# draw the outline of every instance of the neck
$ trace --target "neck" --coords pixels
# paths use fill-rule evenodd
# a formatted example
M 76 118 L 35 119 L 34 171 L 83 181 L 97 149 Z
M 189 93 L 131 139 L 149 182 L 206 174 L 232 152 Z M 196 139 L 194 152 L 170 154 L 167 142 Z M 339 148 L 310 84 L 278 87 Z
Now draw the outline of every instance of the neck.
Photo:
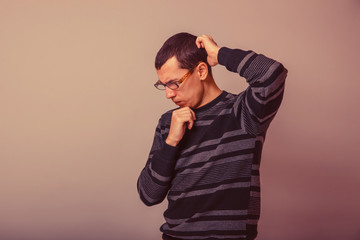
M 222 91 L 216 84 L 212 76 L 210 76 L 203 82 L 204 86 L 204 93 L 202 102 L 200 106 L 198 107 L 205 105 L 213 100 L 217 97 L 222 93 Z

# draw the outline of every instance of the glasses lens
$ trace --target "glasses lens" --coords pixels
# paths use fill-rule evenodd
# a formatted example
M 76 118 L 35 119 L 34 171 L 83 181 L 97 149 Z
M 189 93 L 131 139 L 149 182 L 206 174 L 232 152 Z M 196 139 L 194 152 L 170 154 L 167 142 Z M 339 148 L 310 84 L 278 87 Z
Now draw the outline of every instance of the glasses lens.
M 154 85 L 157 89 L 161 90 L 165 90 L 165 86 L 161 83 L 160 82 L 156 82 Z
M 179 86 L 175 83 L 177 82 L 170 82 L 166 84 L 167 87 L 173 90 L 177 89 Z
M 172 90 L 174 90 L 180 87 L 179 86 L 176 82 L 169 82 L 165 84 L 164 84 L 160 82 L 156 82 L 154 85 L 157 89 L 161 90 L 165 90 L 166 88 L 167 87 Z

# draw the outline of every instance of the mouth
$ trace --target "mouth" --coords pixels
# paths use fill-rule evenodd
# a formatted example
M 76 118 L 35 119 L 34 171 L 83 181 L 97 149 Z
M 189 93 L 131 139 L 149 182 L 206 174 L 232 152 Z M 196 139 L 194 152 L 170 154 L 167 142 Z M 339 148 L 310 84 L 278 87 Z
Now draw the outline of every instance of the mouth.
M 176 105 L 181 106 L 182 104 L 182 102 L 180 101 L 173 101 Z

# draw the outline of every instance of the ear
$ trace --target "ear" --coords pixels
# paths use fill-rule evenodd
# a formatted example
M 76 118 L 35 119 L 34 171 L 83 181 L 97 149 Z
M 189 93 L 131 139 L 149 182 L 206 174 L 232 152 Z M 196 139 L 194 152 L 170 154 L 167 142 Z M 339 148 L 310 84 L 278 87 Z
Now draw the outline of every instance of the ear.
M 200 79 L 201 80 L 205 80 L 207 78 L 208 74 L 208 67 L 206 63 L 202 62 L 198 65 L 198 72 Z

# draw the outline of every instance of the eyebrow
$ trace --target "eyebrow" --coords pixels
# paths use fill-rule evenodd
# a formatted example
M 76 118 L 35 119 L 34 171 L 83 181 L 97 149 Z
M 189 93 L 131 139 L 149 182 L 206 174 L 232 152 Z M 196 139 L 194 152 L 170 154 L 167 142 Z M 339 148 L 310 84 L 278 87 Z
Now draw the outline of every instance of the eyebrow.
M 160 80 L 159 78 L 159 81 L 163 84 L 166 84 L 171 82 L 175 82 L 179 80 L 179 78 L 175 79 L 177 78 L 173 79 L 172 79 L 168 81 L 165 83 L 164 83 L 161 81 Z

